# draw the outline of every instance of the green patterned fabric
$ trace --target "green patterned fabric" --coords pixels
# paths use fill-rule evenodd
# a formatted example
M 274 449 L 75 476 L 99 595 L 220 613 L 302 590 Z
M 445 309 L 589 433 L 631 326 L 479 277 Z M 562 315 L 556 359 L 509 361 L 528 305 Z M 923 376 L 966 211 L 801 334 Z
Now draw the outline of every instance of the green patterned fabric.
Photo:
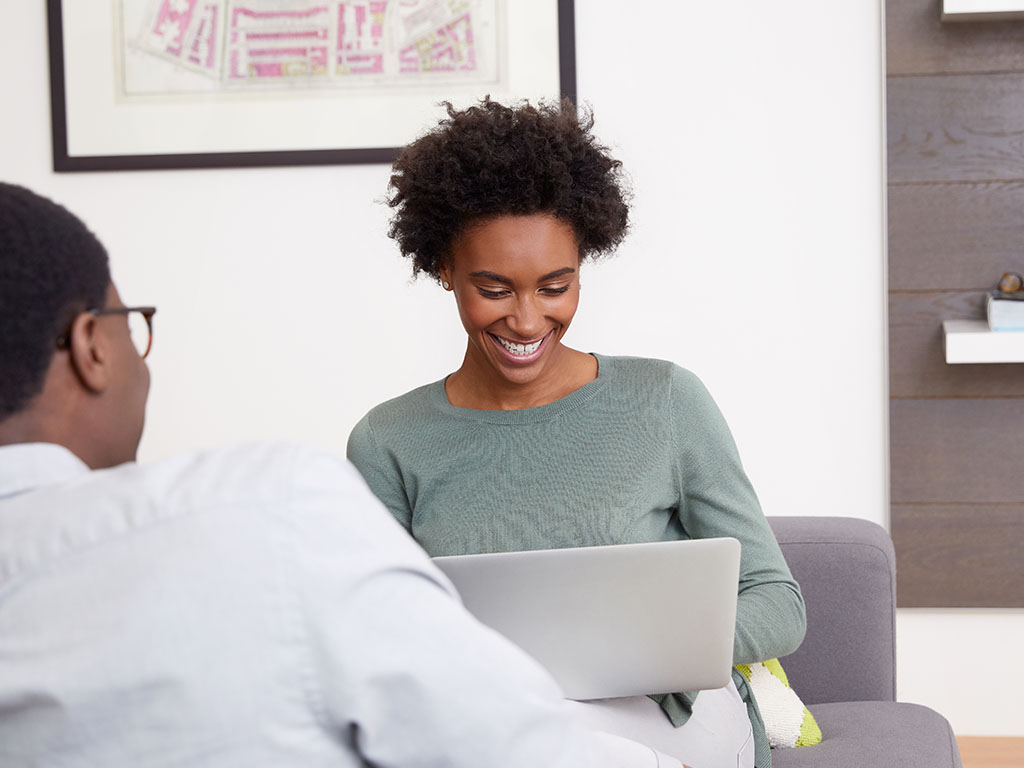
M 813 716 L 790 686 L 788 679 L 778 659 L 771 659 L 766 661 L 749 664 L 739 664 L 735 666 L 747 681 L 757 702 L 771 748 L 785 748 L 811 746 L 821 743 L 822 733 Z

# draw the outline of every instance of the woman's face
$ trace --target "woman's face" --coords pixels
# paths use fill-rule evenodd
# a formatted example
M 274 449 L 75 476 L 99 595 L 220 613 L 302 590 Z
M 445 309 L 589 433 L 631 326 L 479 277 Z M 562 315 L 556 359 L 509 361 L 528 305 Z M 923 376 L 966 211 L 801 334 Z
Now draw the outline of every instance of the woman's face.
M 470 228 L 453 243 L 450 263 L 441 268 L 441 279 L 450 284 L 456 299 L 461 319 L 469 339 L 467 361 L 475 371 L 496 376 L 511 384 L 526 385 L 536 381 L 545 373 L 554 374 L 561 349 L 560 342 L 576 312 L 579 296 L 579 252 L 572 226 L 548 214 L 501 216 Z

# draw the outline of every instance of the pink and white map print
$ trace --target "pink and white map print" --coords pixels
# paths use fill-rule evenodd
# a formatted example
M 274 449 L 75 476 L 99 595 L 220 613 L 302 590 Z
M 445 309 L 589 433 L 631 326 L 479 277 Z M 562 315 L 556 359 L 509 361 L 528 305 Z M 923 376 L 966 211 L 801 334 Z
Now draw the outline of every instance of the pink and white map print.
M 349 2 L 339 2 L 338 20 L 337 73 L 343 75 L 383 74 L 385 50 L 384 41 L 385 19 L 389 0 L 356 0 Z
M 477 69 L 476 53 L 470 4 L 465 0 L 400 0 L 403 37 L 399 49 L 400 71 L 404 73 L 433 72 L 471 72 Z
M 151 13 L 147 24 L 140 37 L 140 46 L 150 52 L 184 66 L 211 74 L 219 74 L 220 58 L 219 44 L 221 37 L 220 27 L 223 16 L 223 5 L 217 0 L 160 0 Z
M 278 80 L 297 77 L 326 76 L 328 72 L 330 40 L 330 6 L 325 3 L 298 8 L 302 3 L 274 3 L 277 7 L 268 7 L 268 3 L 228 2 L 227 78 L 231 80 L 262 79 Z
M 125 27 L 125 93 L 162 93 L 292 85 L 338 87 L 369 85 L 379 88 L 391 85 L 496 83 L 499 53 L 503 47 L 500 5 L 506 0 L 119 0 L 125 21 L 142 17 L 141 29 L 135 37 Z

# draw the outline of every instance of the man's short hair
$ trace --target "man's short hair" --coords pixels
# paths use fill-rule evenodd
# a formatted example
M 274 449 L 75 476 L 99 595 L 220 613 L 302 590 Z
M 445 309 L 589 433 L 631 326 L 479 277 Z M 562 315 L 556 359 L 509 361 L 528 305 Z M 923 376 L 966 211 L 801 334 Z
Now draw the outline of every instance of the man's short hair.
M 21 410 L 41 391 L 58 339 L 77 313 L 96 307 L 103 307 L 110 277 L 107 253 L 103 246 L 78 218 L 61 206 L 22 187 L 0 182 L 0 421 Z

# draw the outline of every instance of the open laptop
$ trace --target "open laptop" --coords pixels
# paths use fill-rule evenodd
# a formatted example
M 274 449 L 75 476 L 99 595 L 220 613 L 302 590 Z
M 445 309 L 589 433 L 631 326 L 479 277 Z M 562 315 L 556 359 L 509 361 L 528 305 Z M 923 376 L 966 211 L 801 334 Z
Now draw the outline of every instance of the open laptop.
M 708 539 L 441 557 L 432 560 L 453 581 L 467 609 L 482 622 L 509 638 L 547 668 L 569 698 L 580 700 L 720 688 L 731 680 L 741 544 L 734 538 Z

